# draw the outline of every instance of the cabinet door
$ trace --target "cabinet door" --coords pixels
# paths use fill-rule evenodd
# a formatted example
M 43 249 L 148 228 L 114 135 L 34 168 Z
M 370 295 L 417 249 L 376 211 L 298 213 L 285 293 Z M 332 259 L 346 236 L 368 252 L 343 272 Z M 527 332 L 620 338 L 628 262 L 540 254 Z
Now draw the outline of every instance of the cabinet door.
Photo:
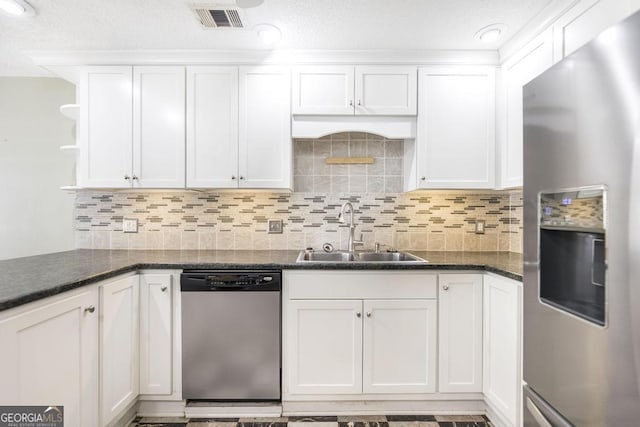
M 487 403 L 491 408 L 500 412 L 513 425 L 519 425 L 521 380 L 521 283 L 515 281 L 486 274 L 484 278 L 484 378 L 483 390 Z
M 364 300 L 363 374 L 363 393 L 426 393 L 435 391 L 436 379 L 436 368 L 437 304 L 436 300 Z
M 140 394 L 157 395 L 171 395 L 173 391 L 173 294 L 171 274 L 145 274 L 139 276 L 140 284 Z
M 292 114 L 321 115 L 354 115 L 354 66 L 306 66 L 304 67 L 297 67 L 293 69 L 292 94 Z
M 185 186 L 185 72 L 183 67 L 165 67 L 145 66 L 133 68 L 133 181 L 135 187 L 148 188 L 180 188 Z
M 288 330 L 289 341 L 287 345 L 288 359 L 288 391 L 292 394 L 357 394 L 362 392 L 362 300 L 292 300 L 287 303 L 288 317 L 289 321 Z
M 482 392 L 482 294 L 482 274 L 439 274 L 439 281 L 439 392 Z
M 239 188 L 291 188 L 292 162 L 292 150 L 290 104 L 290 69 L 285 67 L 262 66 L 264 67 L 240 67 L 239 102 Z
M 358 66 L 355 70 L 355 114 L 360 115 L 417 115 L 417 67 L 409 66 Z
M 544 33 L 529 43 L 503 65 L 503 69 L 505 105 L 505 135 L 502 147 L 501 158 L 501 187 L 522 187 L 523 179 L 523 100 L 522 91 L 524 85 L 553 65 L 552 31 L 548 30 Z
M 187 187 L 206 188 L 238 188 L 238 67 L 224 67 L 200 66 L 198 67 L 187 67 L 187 150 Z
M 607 28 L 621 20 L 637 9 L 638 5 L 633 4 L 633 0 L 583 0 L 578 2 L 553 24 L 555 57 L 557 61 L 569 55 L 590 41 Z
M 80 111 L 79 133 L 80 157 L 78 168 L 78 185 L 83 187 L 104 188 L 126 188 L 131 186 L 132 164 L 132 67 L 103 66 L 101 67 L 87 67 L 82 74 L 79 87 Z
M 495 180 L 495 72 L 493 67 L 426 67 L 419 70 L 420 85 L 418 126 L 416 143 L 417 151 L 419 188 L 493 188 Z
M 120 415 L 133 402 L 137 399 L 139 392 L 139 335 L 138 330 L 139 306 L 138 275 L 123 278 L 100 286 L 100 304 L 101 308 L 100 329 L 100 361 L 101 415 L 102 425 L 106 425 Z
M 51 298 L 52 302 L 47 302 L 0 321 L 0 379 L 0 405 L 63 405 L 65 426 L 94 426 L 98 424 L 98 383 L 97 379 L 98 365 L 98 329 L 97 294 L 93 286 L 85 291 L 69 296 Z

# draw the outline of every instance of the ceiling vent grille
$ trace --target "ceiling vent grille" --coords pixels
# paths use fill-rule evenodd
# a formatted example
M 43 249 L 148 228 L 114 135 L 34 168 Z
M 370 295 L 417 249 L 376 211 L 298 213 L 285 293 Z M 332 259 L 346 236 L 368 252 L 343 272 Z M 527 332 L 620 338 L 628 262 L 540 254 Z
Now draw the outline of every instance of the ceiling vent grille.
M 219 28 L 240 29 L 245 28 L 243 17 L 239 9 L 230 7 L 192 7 L 193 10 L 204 28 Z

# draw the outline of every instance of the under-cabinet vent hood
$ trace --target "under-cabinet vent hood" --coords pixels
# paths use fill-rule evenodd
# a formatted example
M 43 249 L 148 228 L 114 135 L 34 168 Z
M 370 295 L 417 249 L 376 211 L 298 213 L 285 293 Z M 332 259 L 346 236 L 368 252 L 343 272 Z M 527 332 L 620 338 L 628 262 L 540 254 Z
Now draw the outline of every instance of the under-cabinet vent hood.
M 292 118 L 292 134 L 293 138 L 318 138 L 335 133 L 348 132 L 363 132 L 376 134 L 391 139 L 415 139 L 416 135 L 417 121 L 415 116 L 332 116 L 294 115 Z
M 239 8 L 218 6 L 209 6 L 205 7 L 198 5 L 192 5 L 191 7 L 199 20 L 203 27 L 213 29 L 217 28 L 238 29 L 245 28 L 245 20 L 241 10 Z

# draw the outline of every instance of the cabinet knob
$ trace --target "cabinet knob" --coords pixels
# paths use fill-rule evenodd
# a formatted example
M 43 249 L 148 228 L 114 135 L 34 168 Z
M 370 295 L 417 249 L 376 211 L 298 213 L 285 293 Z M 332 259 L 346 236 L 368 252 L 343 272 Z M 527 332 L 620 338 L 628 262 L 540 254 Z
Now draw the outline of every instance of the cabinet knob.
M 426 181 L 426 177 L 424 176 L 420 178 L 422 182 L 423 181 Z
M 448 291 L 449 287 L 448 285 L 444 285 L 443 288 L 444 291 Z
M 245 177 L 241 175 L 239 178 L 240 180 L 244 180 L 245 178 Z
M 366 315 L 369 319 L 372 315 L 371 312 L 367 312 Z
M 236 176 L 234 175 L 232 175 L 231 179 L 234 180 L 236 180 Z
M 349 106 L 352 106 L 353 108 L 354 103 L 353 105 L 353 100 L 350 100 L 349 102 Z
M 166 286 L 162 286 L 161 289 L 162 292 L 166 292 L 167 288 Z
M 138 180 L 138 177 L 135 175 L 133 175 L 132 178 L 132 180 Z
M 124 177 L 125 180 L 129 180 L 131 179 L 129 175 L 127 174 L 125 174 Z
M 363 105 L 361 104 L 361 100 L 359 99 L 357 103 L 358 107 L 359 106 Z
M 361 312 L 357 312 L 356 315 L 359 319 L 361 316 Z
M 95 309 L 96 308 L 92 305 L 84 309 L 84 312 L 87 313 L 94 313 Z

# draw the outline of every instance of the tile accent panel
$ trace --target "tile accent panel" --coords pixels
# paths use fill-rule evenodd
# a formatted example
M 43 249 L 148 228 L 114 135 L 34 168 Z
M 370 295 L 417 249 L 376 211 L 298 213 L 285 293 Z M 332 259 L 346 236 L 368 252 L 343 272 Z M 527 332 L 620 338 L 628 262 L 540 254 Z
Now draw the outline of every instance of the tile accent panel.
M 497 251 L 522 252 L 522 191 L 502 192 L 423 191 L 407 193 L 361 193 L 356 194 L 333 192 L 294 193 L 246 192 L 196 192 L 104 191 L 82 190 L 75 195 L 75 235 L 77 248 L 112 249 L 250 249 L 254 250 L 320 248 L 324 242 L 330 242 L 337 248 L 346 248 L 349 228 L 336 220 L 341 206 L 347 199 L 355 206 L 356 235 L 362 234 L 367 248 L 372 248 L 375 241 L 402 250 Z M 122 233 L 122 218 L 137 218 L 139 225 L 139 233 Z M 282 219 L 284 232 L 280 234 L 267 234 L 267 219 Z M 485 219 L 486 234 L 474 234 L 475 219 Z

